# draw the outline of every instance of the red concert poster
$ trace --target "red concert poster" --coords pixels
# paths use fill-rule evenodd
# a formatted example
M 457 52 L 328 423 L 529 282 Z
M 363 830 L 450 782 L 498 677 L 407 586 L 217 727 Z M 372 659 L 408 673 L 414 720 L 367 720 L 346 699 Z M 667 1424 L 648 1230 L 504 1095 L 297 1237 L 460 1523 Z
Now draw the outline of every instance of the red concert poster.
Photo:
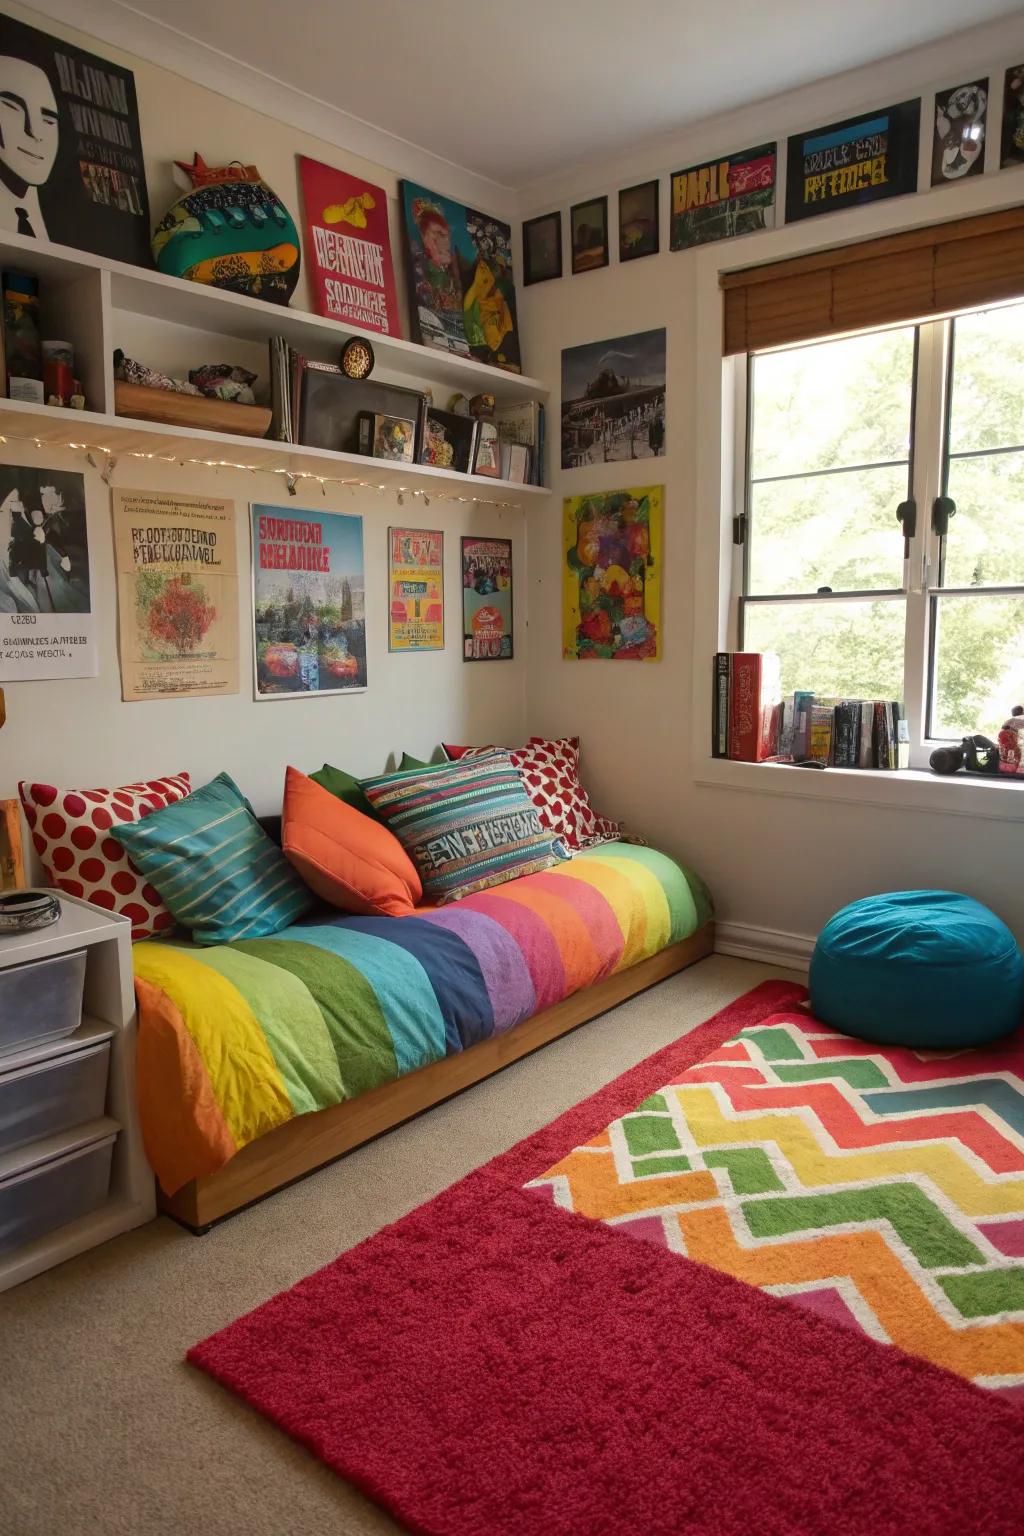
M 393 336 L 401 336 L 389 236 L 387 197 L 383 190 L 355 176 L 300 155 L 300 171 L 305 212 L 305 248 L 319 314 L 362 329 Z

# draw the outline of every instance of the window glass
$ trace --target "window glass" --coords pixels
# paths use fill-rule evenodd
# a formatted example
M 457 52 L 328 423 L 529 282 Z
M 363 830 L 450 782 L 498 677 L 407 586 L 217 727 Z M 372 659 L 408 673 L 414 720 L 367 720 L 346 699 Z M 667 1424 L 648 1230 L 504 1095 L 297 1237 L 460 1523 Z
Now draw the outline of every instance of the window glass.
M 1024 391 L 1021 380 L 1021 365 L 1024 358 L 1024 304 L 1017 304 L 958 317 L 954 323 L 953 352 L 954 363 L 950 401 L 950 454 L 1006 447 L 1024 447 Z
M 936 600 L 935 679 L 930 736 L 954 738 L 981 732 L 993 739 L 1016 703 L 1024 704 L 1024 592 L 1019 596 L 979 596 L 941 597 Z
M 903 699 L 905 603 L 900 599 L 868 601 L 861 600 L 796 603 L 751 603 L 744 606 L 744 650 L 773 651 L 780 655 L 783 695 L 802 689 L 841 698 Z
M 812 593 L 825 586 L 837 591 L 899 589 L 903 582 L 903 539 L 894 508 L 908 495 L 906 466 L 843 471 L 835 474 L 763 482 L 751 485 L 749 541 L 749 590 L 750 594 Z
M 945 554 L 944 585 L 958 587 L 1024 584 L 1024 451 L 1007 451 L 983 456 L 951 459 L 948 470 L 948 494 L 955 500 L 957 511 L 950 521 Z M 1020 363 L 1024 370 L 1024 347 L 1022 343 Z M 1024 396 L 1024 375 L 1020 386 Z

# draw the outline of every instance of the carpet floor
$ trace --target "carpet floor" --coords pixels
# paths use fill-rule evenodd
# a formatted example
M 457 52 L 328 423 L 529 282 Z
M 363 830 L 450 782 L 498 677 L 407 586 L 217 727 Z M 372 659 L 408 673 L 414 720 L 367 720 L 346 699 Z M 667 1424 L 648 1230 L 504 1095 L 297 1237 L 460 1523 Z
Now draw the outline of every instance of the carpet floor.
M 0 1296 L 0 1528 L 9 1536 L 234 1536 L 393 1536 L 399 1527 L 318 1461 L 183 1360 L 188 1347 L 418 1206 L 771 975 L 796 978 L 775 968 L 715 955 L 466 1092 L 196 1240 L 164 1217 Z

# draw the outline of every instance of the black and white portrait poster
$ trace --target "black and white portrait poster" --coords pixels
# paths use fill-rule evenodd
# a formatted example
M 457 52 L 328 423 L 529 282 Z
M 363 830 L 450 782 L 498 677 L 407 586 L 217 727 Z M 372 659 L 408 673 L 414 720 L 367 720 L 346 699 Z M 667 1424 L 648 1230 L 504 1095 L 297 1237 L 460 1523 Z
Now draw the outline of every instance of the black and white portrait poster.
M 984 78 L 937 94 L 935 98 L 935 118 L 931 168 L 931 183 L 933 187 L 961 180 L 971 174 L 983 174 L 988 100 L 988 79 Z
M 0 464 L 0 682 L 95 676 L 98 670 L 92 605 L 84 478 L 77 473 Z
M 133 73 L 7 16 L 0 16 L 0 231 L 44 239 L 128 262 L 151 265 L 149 212 Z

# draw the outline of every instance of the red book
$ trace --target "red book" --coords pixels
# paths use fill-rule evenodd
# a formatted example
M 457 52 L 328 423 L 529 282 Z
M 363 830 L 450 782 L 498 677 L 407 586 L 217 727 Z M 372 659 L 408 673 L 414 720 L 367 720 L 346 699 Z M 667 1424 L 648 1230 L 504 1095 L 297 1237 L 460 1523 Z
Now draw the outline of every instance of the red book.
M 401 336 L 390 243 L 386 192 L 355 176 L 300 155 L 300 170 L 306 219 L 305 230 L 306 258 L 311 274 L 318 313 L 356 327 L 386 335 Z
M 736 760 L 758 762 L 774 756 L 778 750 L 781 697 L 780 661 L 774 653 L 733 653 L 729 710 L 729 758 Z

